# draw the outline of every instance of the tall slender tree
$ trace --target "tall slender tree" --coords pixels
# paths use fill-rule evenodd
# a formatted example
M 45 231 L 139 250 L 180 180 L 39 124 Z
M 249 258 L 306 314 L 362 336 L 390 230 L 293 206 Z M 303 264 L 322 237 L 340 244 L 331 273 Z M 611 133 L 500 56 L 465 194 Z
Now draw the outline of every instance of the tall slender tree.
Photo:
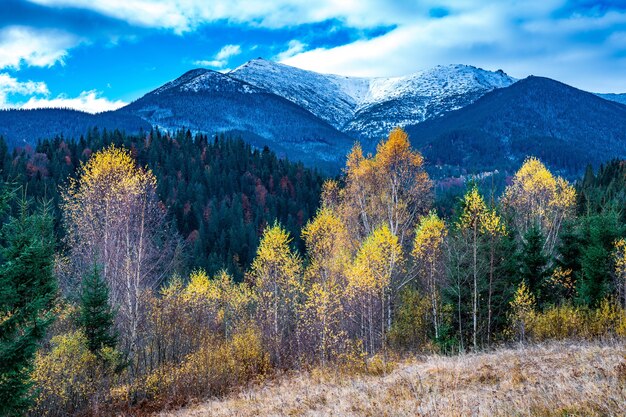
M 473 280 L 472 293 L 472 312 L 473 334 L 472 340 L 474 349 L 477 349 L 478 317 L 478 278 L 479 273 L 478 260 L 478 253 L 479 239 L 484 218 L 488 211 L 483 198 L 480 194 L 476 185 L 473 185 L 465 195 L 462 202 L 462 212 L 459 222 L 459 226 L 470 239 L 472 250 L 472 276 Z
M 48 205 L 44 204 L 39 213 L 31 214 L 28 203 L 24 196 L 19 204 L 19 214 L 9 219 L 2 229 L 2 238 L 0 272 L 0 415 L 21 415 L 29 404 L 31 383 L 30 378 L 35 353 L 48 327 L 55 317 L 52 310 L 57 292 L 57 286 L 53 271 L 54 244 L 51 218 Z

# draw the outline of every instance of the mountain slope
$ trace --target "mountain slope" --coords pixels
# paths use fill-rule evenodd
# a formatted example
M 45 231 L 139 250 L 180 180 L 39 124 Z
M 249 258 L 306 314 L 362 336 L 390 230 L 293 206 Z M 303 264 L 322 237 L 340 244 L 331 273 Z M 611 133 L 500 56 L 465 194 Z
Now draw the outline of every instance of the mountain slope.
M 596 95 L 607 100 L 614 101 L 626 105 L 626 93 L 617 94 L 613 93 L 597 93 Z
M 447 66 L 439 66 L 404 77 L 371 80 L 368 93 L 357 109 L 355 116 L 343 130 L 347 133 L 357 137 L 377 141 L 388 134 L 393 127 L 413 125 L 463 107 L 471 103 L 492 90 L 509 86 L 517 81 L 501 71 L 492 72 L 466 65 L 451 65 Z
M 250 61 L 229 73 L 230 76 L 271 92 L 288 100 L 304 108 L 338 129 L 342 128 L 354 115 L 360 95 L 365 95 L 369 87 L 369 79 L 334 76 L 329 76 L 269 61 L 260 58 Z
M 151 125 L 144 120 L 133 115 L 114 112 L 108 112 L 93 114 L 67 109 L 45 109 L 23 110 L 11 109 L 13 110 L 0 110 L 0 136 L 4 137 L 10 147 L 21 146 L 27 144 L 34 145 L 38 139 L 51 138 L 58 135 L 67 138 L 77 138 L 87 133 L 88 129 L 95 127 L 102 129 L 112 130 L 117 129 L 129 133 L 137 133 L 141 130 L 150 131 Z
M 304 108 L 333 126 L 356 138 L 376 141 L 385 136 L 393 127 L 414 124 L 467 105 L 493 89 L 506 87 L 517 81 L 501 71 L 492 72 L 466 65 L 439 66 L 403 77 L 381 78 L 362 78 L 320 74 L 260 59 L 251 61 L 232 71 L 229 75 L 287 99 Z
M 235 132 L 257 147 L 268 146 L 280 156 L 286 156 L 293 160 L 298 160 L 327 169 L 337 170 L 352 144 L 352 139 L 297 105 L 283 98 L 247 83 L 224 74 L 208 70 L 193 70 L 155 90 L 118 111 L 122 113 L 136 115 L 154 125 L 171 130 L 182 128 L 211 134 Z
M 615 157 L 626 157 L 626 106 L 600 98 L 593 94 L 582 91 L 550 79 L 531 76 L 506 88 L 494 90 L 468 106 L 440 117 L 407 128 L 414 145 L 421 149 L 432 163 L 458 169 L 462 166 L 470 172 L 516 167 L 528 155 L 538 156 L 553 167 L 566 173 L 580 172 L 587 163 L 598 164 Z

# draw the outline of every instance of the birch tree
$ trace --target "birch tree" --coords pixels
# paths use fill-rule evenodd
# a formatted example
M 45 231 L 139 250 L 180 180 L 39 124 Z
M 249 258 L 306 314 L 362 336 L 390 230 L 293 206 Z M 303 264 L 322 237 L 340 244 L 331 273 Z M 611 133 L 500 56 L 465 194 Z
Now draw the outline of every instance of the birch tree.
M 506 189 L 502 202 L 505 208 L 511 212 L 514 224 L 522 238 L 530 228 L 537 227 L 544 236 L 543 251 L 550 256 L 554 254 L 554 249 L 558 240 L 559 233 L 564 220 L 574 215 L 576 195 L 575 189 L 564 179 L 560 177 L 554 177 L 551 173 L 539 159 L 531 157 L 527 159 L 515 175 L 511 183 Z
M 470 238 L 472 249 L 472 276 L 473 280 L 472 293 L 473 348 L 477 350 L 478 314 L 478 254 L 479 238 L 483 221 L 487 213 L 487 208 L 483 198 L 480 194 L 475 184 L 465 195 L 462 202 L 462 211 L 459 223 L 459 228 Z
M 109 287 L 112 304 L 118 308 L 118 324 L 122 329 L 120 334 L 132 359 L 137 348 L 139 323 L 144 309 L 143 293 L 157 288 L 173 265 L 175 242 L 174 234 L 169 233 L 165 220 L 166 210 L 159 203 L 155 193 L 156 179 L 150 171 L 137 165 L 128 151 L 112 146 L 94 154 L 79 170 L 77 179 L 70 180 L 69 186 L 62 193 L 64 218 L 72 268 L 77 278 L 91 271 L 94 262 L 102 266 L 101 275 Z
M 345 171 L 346 186 L 342 193 L 342 210 L 349 228 L 357 234 L 357 240 L 361 241 L 381 225 L 386 225 L 392 234 L 398 237 L 399 243 L 403 246 L 409 242 L 419 217 L 427 213 L 432 201 L 432 183 L 424 169 L 424 161 L 421 154 L 411 149 L 408 136 L 400 127 L 391 131 L 387 140 L 380 143 L 377 147 L 375 156 L 364 156 L 361 147 L 357 143 L 349 155 Z
M 346 227 L 331 209 L 323 206 L 318 212 L 315 218 L 306 225 L 301 233 L 306 245 L 309 261 L 308 265 L 305 271 L 306 291 L 306 301 L 304 307 L 304 322 L 315 355 L 323 365 L 337 354 L 341 343 L 346 336 L 343 324 L 345 289 L 346 282 L 345 269 L 350 260 L 350 253 L 348 249 L 348 233 Z
M 447 230 L 444 221 L 438 217 L 434 211 L 431 211 L 428 216 L 423 217 L 420 221 L 416 230 L 412 255 L 415 263 L 418 280 L 430 299 L 432 319 L 436 338 L 439 338 L 439 329 L 441 325 L 441 309 L 440 305 L 441 301 L 440 291 L 445 282 L 445 257 L 444 246 L 447 235 Z
M 289 234 L 280 225 L 276 224 L 265 230 L 260 242 L 256 256 L 251 266 L 249 278 L 257 293 L 258 306 L 257 315 L 263 338 L 270 351 L 271 360 L 279 367 L 288 366 L 287 359 L 300 356 L 300 339 L 297 333 L 297 326 L 300 318 L 298 314 L 303 295 L 301 275 L 302 271 L 301 261 L 298 255 L 292 251 L 289 245 L 291 241 Z

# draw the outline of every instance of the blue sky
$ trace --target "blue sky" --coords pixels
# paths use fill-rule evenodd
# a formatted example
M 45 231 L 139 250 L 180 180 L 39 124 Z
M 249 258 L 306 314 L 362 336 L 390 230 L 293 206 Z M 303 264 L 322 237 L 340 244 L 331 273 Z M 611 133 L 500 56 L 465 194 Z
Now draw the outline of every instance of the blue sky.
M 117 108 L 196 66 L 225 71 L 258 56 L 315 71 L 360 76 L 388 76 L 403 75 L 439 64 L 462 63 L 493 70 L 500 69 L 519 79 L 531 74 L 551 77 L 585 90 L 597 92 L 626 92 L 626 1 L 488 0 L 412 1 L 355 0 L 107 0 L 0 0 L 0 107 L 31 107 L 60 106 L 77 108 L 93 112 Z

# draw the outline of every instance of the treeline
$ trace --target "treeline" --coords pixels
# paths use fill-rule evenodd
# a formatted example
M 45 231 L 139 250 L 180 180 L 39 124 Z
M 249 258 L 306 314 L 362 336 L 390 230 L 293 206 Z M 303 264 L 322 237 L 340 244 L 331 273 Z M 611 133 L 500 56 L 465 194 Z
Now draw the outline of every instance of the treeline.
M 323 183 L 319 208 L 297 236 L 278 221 L 267 221 L 242 283 L 224 269 L 212 274 L 199 267 L 189 273 L 184 260 L 194 249 L 174 232 L 161 197 L 157 163 L 152 170 L 142 164 L 136 147 L 111 144 L 92 154 L 57 196 L 64 243 L 52 258 L 49 208 L 32 215 L 24 202 L 21 211 L 7 218 L 2 237 L 2 292 L 16 296 L 1 299 L 2 411 L 7 414 L 60 415 L 80 413 L 100 415 L 141 408 L 149 410 L 178 405 L 202 396 L 219 395 L 280 370 L 331 366 L 347 372 L 385 372 L 395 353 L 410 351 L 457 353 L 512 341 L 626 336 L 626 247 L 623 206 L 624 163 L 615 160 L 595 174 L 591 169 L 577 187 L 554 175 L 538 160 L 530 157 L 510 180 L 501 198 L 485 197 L 473 183 L 446 218 L 433 209 L 433 183 L 425 171 L 423 157 L 411 149 L 407 134 L 398 128 L 368 156 L 356 145 L 348 156 L 343 177 Z M 20 355 L 4 355 L 24 340 L 28 336 L 31 349 Z M 49 329 L 41 347 L 34 353 L 47 325 Z M 296 236 L 304 243 L 300 251 L 293 245 Z M 28 288 L 29 281 L 42 283 Z
M 185 271 L 202 268 L 212 275 L 224 267 L 240 281 L 253 258 L 262 232 L 267 225 L 277 219 L 293 235 L 298 237 L 295 243 L 299 249 L 303 249 L 299 236 L 300 229 L 315 212 L 319 204 L 319 195 L 323 179 L 321 175 L 298 164 L 279 159 L 267 149 L 257 150 L 239 139 L 201 135 L 192 136 L 189 131 L 180 131 L 172 136 L 156 130 L 140 135 L 127 135 L 118 131 L 92 129 L 77 141 L 60 138 L 40 141 L 34 149 L 29 147 L 10 149 L 0 137 L 0 180 L 24 186 L 29 198 L 51 200 L 56 233 L 61 239 L 65 232 L 61 226 L 60 188 L 67 185 L 69 180 L 76 177 L 77 169 L 95 152 L 112 144 L 129 149 L 139 165 L 148 167 L 155 176 L 157 197 L 168 209 L 168 219 L 173 220 L 174 228 L 186 243 L 184 258 Z

